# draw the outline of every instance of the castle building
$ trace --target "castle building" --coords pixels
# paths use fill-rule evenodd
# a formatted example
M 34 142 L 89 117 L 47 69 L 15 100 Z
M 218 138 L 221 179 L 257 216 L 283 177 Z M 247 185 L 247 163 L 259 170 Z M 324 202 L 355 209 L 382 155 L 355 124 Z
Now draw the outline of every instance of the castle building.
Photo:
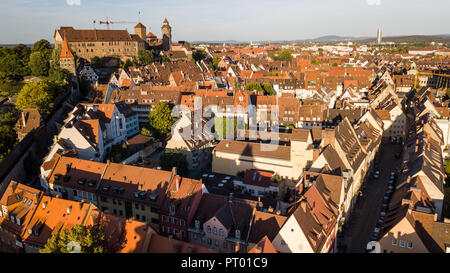
M 123 60 L 130 59 L 137 56 L 140 49 L 146 49 L 145 32 L 145 26 L 138 24 L 135 28 L 136 34 L 129 34 L 127 30 L 83 30 L 75 29 L 72 27 L 62 27 L 55 31 L 54 37 L 55 47 L 62 46 L 64 38 L 66 39 L 70 50 L 78 57 L 89 60 L 96 56 L 101 57 L 117 57 Z
M 172 44 L 172 40 L 171 27 L 166 17 L 161 28 L 161 32 L 163 37 L 163 50 L 166 51 L 170 50 L 170 45 Z

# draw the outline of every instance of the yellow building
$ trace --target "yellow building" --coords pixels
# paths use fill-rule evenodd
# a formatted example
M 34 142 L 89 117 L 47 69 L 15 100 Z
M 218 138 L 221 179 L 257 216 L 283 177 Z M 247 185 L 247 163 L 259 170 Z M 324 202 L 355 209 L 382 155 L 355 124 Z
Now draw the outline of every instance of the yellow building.
M 146 49 L 146 41 L 140 37 L 145 30 L 145 26 L 140 23 L 135 28 L 136 34 L 129 34 L 127 30 L 100 30 L 96 29 L 90 30 L 83 30 L 75 29 L 72 27 L 60 27 L 60 29 L 55 30 L 54 37 L 55 48 L 62 47 L 64 38 L 66 38 L 72 53 L 81 58 L 89 60 L 95 56 L 102 57 L 116 57 L 123 60 L 130 59 L 137 56 L 140 49 Z

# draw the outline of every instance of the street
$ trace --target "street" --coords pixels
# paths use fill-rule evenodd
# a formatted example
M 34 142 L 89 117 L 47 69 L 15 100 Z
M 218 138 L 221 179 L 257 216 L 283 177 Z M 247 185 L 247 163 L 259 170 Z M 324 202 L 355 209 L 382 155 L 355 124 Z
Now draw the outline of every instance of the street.
M 398 168 L 401 161 L 400 159 L 395 158 L 395 154 L 401 150 L 401 145 L 399 144 L 382 143 L 379 151 L 380 159 L 377 167 L 380 172 L 380 176 L 377 180 L 373 178 L 373 173 L 368 173 L 369 176 L 363 184 L 363 195 L 358 199 L 349 221 L 348 226 L 344 233 L 344 237 L 343 242 L 345 246 L 345 252 L 350 253 L 364 253 L 367 244 L 370 240 L 372 236 L 377 223 L 384 195 L 387 189 L 390 173 Z

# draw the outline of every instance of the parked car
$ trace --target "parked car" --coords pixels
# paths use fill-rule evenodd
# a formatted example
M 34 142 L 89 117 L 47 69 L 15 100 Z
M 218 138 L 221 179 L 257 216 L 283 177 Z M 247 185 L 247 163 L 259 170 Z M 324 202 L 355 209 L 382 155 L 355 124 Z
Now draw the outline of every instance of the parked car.
M 380 175 L 380 172 L 378 170 L 374 173 L 373 177 L 376 179 L 379 179 Z
M 374 236 L 378 236 L 379 232 L 380 232 L 380 228 L 376 227 L 374 230 Z

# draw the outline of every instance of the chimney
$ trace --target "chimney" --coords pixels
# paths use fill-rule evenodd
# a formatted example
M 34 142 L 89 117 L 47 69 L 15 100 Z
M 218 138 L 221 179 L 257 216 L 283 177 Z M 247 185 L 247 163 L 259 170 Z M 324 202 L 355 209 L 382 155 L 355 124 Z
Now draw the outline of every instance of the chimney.
M 335 139 L 335 129 L 328 129 L 328 128 L 322 131 L 323 137 L 323 147 L 325 147 L 329 144 L 332 144 L 334 147 Z
M 179 190 L 180 184 L 180 176 L 177 175 L 175 178 L 176 192 L 180 191 Z
M 24 128 L 26 125 L 26 118 L 24 112 L 22 112 L 22 121 Z
M 240 248 L 240 244 L 238 240 L 235 244 L 235 252 L 239 252 Z
M 258 244 L 255 248 L 255 253 L 262 253 L 262 249 Z

